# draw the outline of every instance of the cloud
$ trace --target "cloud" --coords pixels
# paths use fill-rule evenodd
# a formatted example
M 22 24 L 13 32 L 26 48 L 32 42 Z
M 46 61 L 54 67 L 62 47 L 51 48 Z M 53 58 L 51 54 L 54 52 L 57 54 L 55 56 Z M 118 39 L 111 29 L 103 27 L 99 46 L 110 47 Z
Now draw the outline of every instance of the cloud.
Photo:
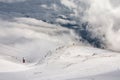
M 119 47 L 120 41 L 120 17 L 119 13 L 120 15 L 120 5 L 119 7 L 120 1 L 118 0 L 90 0 L 90 7 L 89 7 L 87 11 L 86 9 L 86 15 L 84 16 L 84 20 L 89 22 L 89 23 L 92 27 L 89 28 L 90 32 L 91 30 L 93 34 L 93 36 L 98 37 L 105 43 L 107 48 L 113 50 L 120 51 L 120 45 Z
M 16 2 L 27 1 L 25 0 L 0 0 L 0 2 L 8 3 L 12 3 Z

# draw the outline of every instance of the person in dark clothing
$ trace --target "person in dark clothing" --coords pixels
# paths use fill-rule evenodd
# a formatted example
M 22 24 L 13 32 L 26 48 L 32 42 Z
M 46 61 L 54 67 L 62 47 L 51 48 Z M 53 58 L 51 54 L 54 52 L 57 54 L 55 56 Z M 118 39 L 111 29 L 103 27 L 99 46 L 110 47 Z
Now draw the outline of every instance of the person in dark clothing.
M 24 56 L 22 62 L 25 63 L 25 59 Z

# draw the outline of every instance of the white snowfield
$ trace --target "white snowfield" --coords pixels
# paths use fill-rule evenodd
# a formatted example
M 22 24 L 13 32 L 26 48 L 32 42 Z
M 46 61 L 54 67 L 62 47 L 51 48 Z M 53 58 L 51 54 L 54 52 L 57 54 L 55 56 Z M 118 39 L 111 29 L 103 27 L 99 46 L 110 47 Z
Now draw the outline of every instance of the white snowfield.
M 120 9 L 120 5 L 119 7 L 120 1 L 118 0 L 0 0 L 0 80 L 120 80 L 120 52 L 113 52 L 112 50 L 116 51 L 120 51 L 120 45 L 119 47 L 120 39 L 120 32 L 119 28 L 120 24 L 120 15 L 119 17 Z M 94 48 L 86 41 L 80 41 L 82 36 L 78 33 L 77 35 L 77 29 L 79 26 L 75 24 L 81 24 L 84 20 L 92 25 L 90 26 L 83 26 L 86 28 L 88 27 L 93 33 L 92 37 L 99 37 L 107 46 L 109 50 Z M 59 25 L 61 24 L 63 25 L 68 24 L 68 28 Z M 76 29 L 70 28 L 69 24 Z M 23 58 L 25 59 L 25 63 L 23 63 Z
M 55 51 L 50 55 L 45 58 L 41 63 L 29 64 L 20 63 L 16 63 L 4 60 L 5 59 L 0 59 L 0 80 L 38 80 L 104 80 L 118 80 L 120 79 L 119 75 L 120 63 L 120 54 L 118 53 L 112 52 L 105 50 L 98 49 L 89 47 L 72 44 L 70 45 L 61 47 Z
M 2 59 L 0 59 L 0 73 L 3 72 L 10 72 L 23 71 L 27 69 L 29 69 L 25 66 L 20 64 L 15 63 Z

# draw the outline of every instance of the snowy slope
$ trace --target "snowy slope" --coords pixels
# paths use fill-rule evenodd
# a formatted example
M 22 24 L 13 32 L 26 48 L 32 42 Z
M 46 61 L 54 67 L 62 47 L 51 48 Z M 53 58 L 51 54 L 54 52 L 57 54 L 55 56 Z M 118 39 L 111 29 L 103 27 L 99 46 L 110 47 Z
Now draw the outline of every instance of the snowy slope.
M 89 76 L 98 75 L 115 71 L 119 70 L 120 65 L 119 61 L 119 57 L 120 57 L 119 53 L 115 53 L 107 51 L 94 48 L 86 47 L 81 47 L 76 45 L 76 46 L 71 45 L 62 49 L 51 56 L 46 60 L 45 61 L 41 66 L 37 66 L 34 73 L 36 77 L 36 79 L 30 79 L 33 80 L 40 80 L 38 79 L 45 80 L 49 79 L 52 80 L 73 80 L 80 80 L 78 79 L 84 80 L 84 78 Z M 85 78 L 88 79 L 90 78 Z M 91 80 L 91 78 L 89 79 Z M 100 80 L 102 80 L 101 78 Z M 117 80 L 119 80 L 118 78 Z
M 118 80 L 120 79 L 119 75 L 120 63 L 119 45 L 120 41 L 119 36 L 119 17 L 119 0 L 114 1 L 112 0 L 102 0 L 98 1 L 92 0 L 33 0 L 0 0 L 0 80 Z M 23 63 L 23 56 L 25 59 L 25 63 Z
M 18 56 L 15 58 L 22 59 L 20 58 L 25 57 L 31 60 L 30 62 L 33 62 L 41 59 L 49 52 L 54 50 L 58 47 L 63 45 L 67 45 L 72 43 L 76 41 L 75 39 L 77 39 L 77 36 L 73 36 L 75 35 L 74 31 L 64 28 L 60 26 L 57 26 L 46 23 L 45 22 L 34 19 L 28 18 L 19 18 L 14 20 L 16 20 L 16 22 L 9 22 L 3 21 L 4 24 L 2 25 L 1 30 L 1 37 L 0 41 L 1 45 L 0 50 L 1 54 L 4 54 L 10 56 Z M 8 25 L 12 28 L 7 27 Z M 32 21 L 32 25 L 31 23 Z M 69 43 L 68 41 L 69 39 Z
M 26 65 L 27 69 L 26 71 L 19 71 L 15 72 L 16 74 L 14 74 L 11 70 L 11 73 L 10 74 L 6 72 L 6 76 L 4 73 L 0 72 L 1 75 L 0 76 L 1 80 L 20 80 L 18 79 L 27 80 L 93 80 L 91 79 L 98 80 L 109 80 L 107 79 L 114 80 L 119 80 L 119 74 L 116 73 L 119 73 L 120 63 L 119 64 L 120 57 L 119 53 L 111 52 L 106 50 L 102 50 L 100 49 L 83 46 L 77 45 L 68 45 L 70 46 L 65 46 L 57 50 L 51 55 L 48 56 L 42 63 L 38 63 L 34 65 Z M 8 76 L 12 76 L 9 79 L 8 78 Z M 21 65 L 23 65 L 22 63 Z M 13 71 L 15 71 L 14 69 Z M 17 75 L 18 77 L 16 77 Z M 20 77 L 21 75 L 21 78 Z
M 30 69 L 26 67 L 26 66 L 15 63 L 1 59 L 0 60 L 0 73 L 3 72 L 10 72 L 23 71 L 28 69 Z

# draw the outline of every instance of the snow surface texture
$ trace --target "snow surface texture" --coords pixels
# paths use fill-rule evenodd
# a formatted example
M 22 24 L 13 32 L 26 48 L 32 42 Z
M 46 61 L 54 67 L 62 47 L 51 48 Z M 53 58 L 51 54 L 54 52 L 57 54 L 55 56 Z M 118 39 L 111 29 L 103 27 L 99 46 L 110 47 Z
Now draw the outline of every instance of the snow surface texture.
M 120 53 L 119 55 L 120 48 L 119 43 L 120 45 L 120 33 L 119 28 L 120 24 L 119 20 L 120 16 L 119 17 L 120 9 L 120 1 L 118 0 L 61 0 L 0 0 L 0 80 L 120 80 Z M 25 59 L 25 63 L 23 63 L 23 56 Z M 104 50 L 100 49 L 99 48 L 104 48 Z M 95 47 L 100 47 L 96 49 Z

